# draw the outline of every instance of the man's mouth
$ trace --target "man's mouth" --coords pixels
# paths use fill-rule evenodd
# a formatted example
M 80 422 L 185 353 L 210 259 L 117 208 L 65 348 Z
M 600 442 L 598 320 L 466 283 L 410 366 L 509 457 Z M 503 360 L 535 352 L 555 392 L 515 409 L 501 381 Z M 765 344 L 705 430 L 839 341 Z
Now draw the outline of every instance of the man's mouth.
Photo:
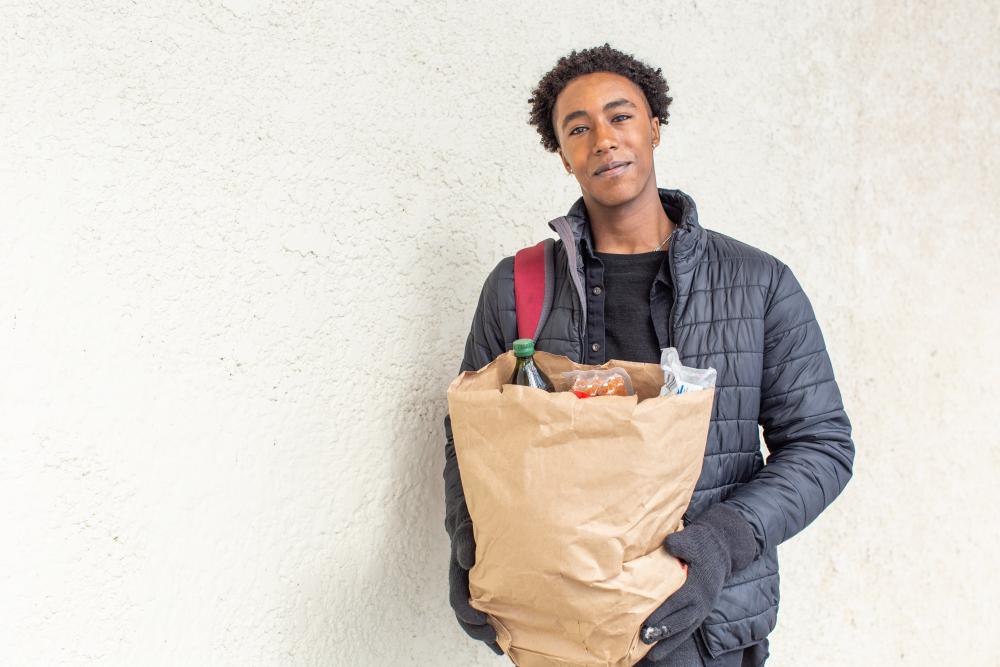
M 632 163 L 625 161 L 613 161 L 601 165 L 594 173 L 595 176 L 603 176 L 610 177 L 615 176 L 623 172 Z

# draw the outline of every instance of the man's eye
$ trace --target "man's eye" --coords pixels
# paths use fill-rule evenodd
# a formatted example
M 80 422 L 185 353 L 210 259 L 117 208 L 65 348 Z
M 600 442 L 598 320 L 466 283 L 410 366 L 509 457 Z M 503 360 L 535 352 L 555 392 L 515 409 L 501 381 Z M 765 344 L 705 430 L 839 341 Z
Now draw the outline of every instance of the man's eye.
M 577 134 L 577 130 L 581 130 L 586 129 L 586 128 L 582 126 L 577 126 L 579 127 L 573 128 L 569 134 L 572 135 Z
M 613 120 L 617 120 L 619 118 L 629 119 L 631 116 L 627 114 L 617 114 L 613 119 Z

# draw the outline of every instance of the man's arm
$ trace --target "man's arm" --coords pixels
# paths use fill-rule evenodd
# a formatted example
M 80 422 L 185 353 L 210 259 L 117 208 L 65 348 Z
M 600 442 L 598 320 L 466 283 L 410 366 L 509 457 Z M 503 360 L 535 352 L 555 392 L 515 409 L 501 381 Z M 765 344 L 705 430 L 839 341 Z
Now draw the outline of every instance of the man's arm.
M 487 644 L 495 654 L 503 654 L 496 640 L 496 634 L 484 613 L 472 607 L 469 600 L 469 571 L 475 563 L 475 543 L 472 523 L 466 503 L 454 446 L 450 415 L 446 415 L 444 424 L 446 433 L 444 474 L 446 503 L 445 527 L 451 542 L 451 554 L 449 566 L 449 600 L 459 624 L 468 635 Z M 480 369 L 505 350 L 500 320 L 498 293 L 504 261 L 487 278 L 483 287 L 467 341 L 461 371 Z
M 755 557 L 803 529 L 840 493 L 851 476 L 854 453 L 848 422 L 821 333 L 809 302 L 790 270 L 782 266 L 777 283 L 769 298 L 764 320 L 765 330 L 760 420 L 770 452 L 767 464 L 723 502 L 709 508 L 683 529 L 666 537 L 665 547 L 671 554 L 689 563 L 687 582 L 646 619 L 640 639 L 646 643 L 658 642 L 647 655 L 647 665 L 670 659 L 671 654 L 708 616 L 729 575 L 747 566 Z
M 507 258 L 499 263 L 489 275 L 484 283 L 467 340 L 460 372 L 478 370 L 506 351 L 500 319 L 499 291 L 507 287 L 505 277 L 513 275 L 513 258 Z M 446 509 L 445 526 L 450 538 L 454 536 L 455 530 L 465 522 L 471 522 L 465 500 L 455 453 L 450 417 L 446 414 L 444 422 L 446 435 L 444 472 Z
M 790 269 L 783 265 L 765 311 L 765 325 L 760 417 L 764 440 L 770 452 L 765 466 L 746 484 L 738 487 L 725 503 L 740 512 L 752 527 L 760 554 L 799 532 L 822 512 L 842 491 L 851 477 L 855 450 L 851 435 L 851 426 L 845 411 L 821 331 L 809 301 Z

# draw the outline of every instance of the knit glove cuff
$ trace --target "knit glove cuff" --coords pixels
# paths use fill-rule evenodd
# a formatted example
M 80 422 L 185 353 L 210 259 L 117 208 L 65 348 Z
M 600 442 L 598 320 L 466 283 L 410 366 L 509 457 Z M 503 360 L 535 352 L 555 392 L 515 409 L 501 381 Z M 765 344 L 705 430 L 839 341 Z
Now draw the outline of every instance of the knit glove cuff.
M 743 569 L 757 557 L 757 542 L 751 525 L 739 512 L 723 502 L 711 507 L 700 515 L 693 521 L 691 525 L 700 525 L 711 529 L 710 535 L 703 535 L 703 539 L 710 540 L 716 540 L 729 556 L 730 573 Z

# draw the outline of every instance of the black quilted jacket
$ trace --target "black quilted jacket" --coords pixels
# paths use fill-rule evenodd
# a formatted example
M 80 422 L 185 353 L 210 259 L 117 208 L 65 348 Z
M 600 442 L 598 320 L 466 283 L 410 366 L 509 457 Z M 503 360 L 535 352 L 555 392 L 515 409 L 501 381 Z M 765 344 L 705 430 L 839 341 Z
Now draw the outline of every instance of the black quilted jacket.
M 854 451 L 850 427 L 820 329 L 809 301 L 790 269 L 769 254 L 699 225 L 693 199 L 678 190 L 659 189 L 661 200 L 682 214 L 668 246 L 674 303 L 650 302 L 655 329 L 664 331 L 685 365 L 718 369 L 717 390 L 703 468 L 686 517 L 693 518 L 713 504 L 723 500 L 741 512 L 752 526 L 758 542 L 758 559 L 730 577 L 715 607 L 699 631 L 712 656 L 763 640 L 775 626 L 779 596 L 776 546 L 804 528 L 842 491 L 852 474 Z M 583 361 L 586 326 L 585 274 L 580 259 L 580 242 L 590 232 L 582 197 L 566 215 L 549 222 L 561 239 L 555 243 L 555 284 L 552 309 L 536 339 L 536 348 Z M 513 289 L 513 257 L 502 260 L 485 281 L 465 350 L 461 370 L 477 370 L 511 347 L 517 333 Z M 450 423 L 446 416 L 446 528 L 450 534 L 468 516 L 452 441 Z M 758 424 L 769 452 L 766 465 L 760 451 Z

